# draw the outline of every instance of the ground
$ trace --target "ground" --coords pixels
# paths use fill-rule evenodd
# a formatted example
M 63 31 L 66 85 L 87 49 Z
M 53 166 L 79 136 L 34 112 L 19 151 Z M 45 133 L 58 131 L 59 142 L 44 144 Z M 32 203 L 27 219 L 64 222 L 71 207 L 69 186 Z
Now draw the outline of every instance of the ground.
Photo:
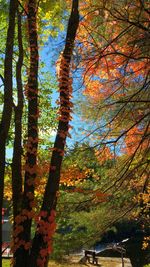
M 98 260 L 98 264 L 97 266 L 102 267 L 122 267 L 122 262 L 121 258 L 115 258 L 103 257 L 99 257 Z M 59 267 L 64 267 L 68 266 L 77 267 L 89 266 L 92 267 L 97 265 L 95 265 L 87 263 L 85 264 L 87 265 L 78 264 L 80 258 L 78 257 L 80 256 L 72 256 L 70 259 L 70 265 L 62 266 Z M 130 262 L 130 260 L 125 258 L 124 261 L 124 267 L 132 267 L 132 266 Z M 52 266 L 51 264 L 50 266 Z
M 50 261 L 49 263 L 49 267 L 69 267 L 67 266 L 74 267 L 86 267 L 84 266 L 91 267 L 96 266 L 96 265 L 89 264 L 89 263 L 85 265 L 81 264 L 78 264 L 77 262 L 79 259 L 79 257 L 71 257 L 71 258 L 68 262 L 64 263 L 59 263 L 54 261 Z M 122 267 L 121 259 L 117 258 L 102 258 L 102 256 L 98 262 L 99 266 L 98 264 L 97 266 L 102 267 Z M 10 261 L 8 260 L 3 260 L 3 267 L 9 267 L 10 265 Z M 125 262 L 124 267 L 131 267 L 131 265 L 129 259 L 125 259 L 124 262 Z

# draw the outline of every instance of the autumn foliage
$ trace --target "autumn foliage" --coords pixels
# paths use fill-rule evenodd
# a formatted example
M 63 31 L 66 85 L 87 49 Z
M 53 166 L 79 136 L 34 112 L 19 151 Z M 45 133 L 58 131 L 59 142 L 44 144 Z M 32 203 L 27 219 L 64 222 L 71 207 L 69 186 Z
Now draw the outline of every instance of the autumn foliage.
M 140 216 L 147 225 L 149 196 L 149 181 L 147 169 L 149 165 L 149 137 L 150 133 L 149 114 L 149 70 L 149 2 L 137 0 L 129 1 L 69 0 L 65 2 L 32 0 L 24 1 L 9 0 L 8 27 L 4 27 L 6 43 L 6 50 L 4 54 L 0 52 L 4 70 L 0 76 L 4 90 L 3 94 L 3 102 L 0 103 L 2 111 L 0 126 L 0 147 L 1 151 L 0 168 L 0 208 L 3 209 L 3 197 L 12 203 L 13 223 L 12 251 L 14 256 L 12 263 L 13 267 L 47 267 L 48 258 L 52 251 L 52 244 L 54 233 L 56 229 L 56 210 L 58 199 L 61 195 L 59 189 L 69 196 L 73 193 L 83 195 L 83 209 L 88 210 L 90 204 L 94 207 L 107 202 L 110 206 L 110 199 L 125 187 L 133 192 L 133 206 L 138 206 L 135 217 L 140 219 Z M 49 102 L 44 101 L 44 89 L 40 83 L 46 68 L 42 66 L 40 49 L 50 42 L 51 38 L 57 36 L 56 29 L 60 32 L 66 28 L 63 17 L 67 17 L 70 13 L 67 25 L 65 42 L 59 53 L 58 59 L 55 58 L 57 91 L 59 98 L 56 102 L 58 107 L 53 109 L 55 117 L 48 113 L 45 118 L 43 114 L 45 109 L 49 110 Z M 77 98 L 77 89 L 74 93 L 74 87 L 79 87 L 78 109 L 81 113 L 85 135 L 80 137 L 79 144 L 88 139 L 88 149 L 93 149 L 92 168 L 89 163 L 82 167 L 80 163 L 62 164 L 63 158 L 67 158 L 65 151 L 66 139 L 71 137 L 70 132 L 72 128 L 70 122 L 73 118 L 72 114 L 74 110 L 73 97 Z M 44 129 L 49 129 L 54 122 L 56 137 L 53 142 L 38 137 L 44 134 Z M 8 163 L 5 152 L 9 142 L 13 148 L 12 158 Z M 47 97 L 51 101 L 50 85 L 45 77 Z M 105 173 L 109 180 L 108 185 L 105 180 Z M 35 234 L 30 235 L 33 227 Z M 146 245 L 150 239 L 146 238 Z M 79 148 L 84 150 L 81 144 Z M 47 120 L 56 121 L 51 123 Z

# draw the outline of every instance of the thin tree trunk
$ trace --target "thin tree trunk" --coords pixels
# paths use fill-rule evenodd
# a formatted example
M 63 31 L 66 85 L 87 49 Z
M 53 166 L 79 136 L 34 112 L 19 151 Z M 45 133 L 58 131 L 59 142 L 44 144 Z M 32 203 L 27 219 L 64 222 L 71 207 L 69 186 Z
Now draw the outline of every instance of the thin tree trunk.
M 17 228 L 21 226 L 22 230 L 17 236 L 18 238 L 15 244 L 14 249 L 14 267 L 27 267 L 29 259 L 29 251 L 30 249 L 28 245 L 31 239 L 31 226 L 32 220 L 30 216 L 32 209 L 32 205 L 34 201 L 34 182 L 36 177 L 37 169 L 37 158 L 38 136 L 38 75 L 38 59 L 39 61 L 38 52 L 37 29 L 37 0 L 29 0 L 27 9 L 28 15 L 27 14 L 28 26 L 28 32 L 30 55 L 30 66 L 28 76 L 27 92 L 28 104 L 28 135 L 26 147 L 26 156 L 25 171 L 24 188 L 22 204 L 21 211 L 19 215 L 19 222 L 16 221 L 15 229 L 14 233 L 17 232 Z
M 13 82 L 12 81 L 12 70 L 13 48 L 14 43 L 15 21 L 15 16 L 17 8 L 17 1 L 15 0 L 10 0 L 9 11 L 9 21 L 7 33 L 6 47 L 4 63 L 4 103 L 2 117 L 0 124 L 0 253 L 2 250 L 2 215 L 3 197 L 4 185 L 5 163 L 5 158 L 6 148 L 5 148 L 9 130 L 11 119 L 13 102 L 12 97 Z M 2 266 L 2 258 L 0 258 L 0 267 Z
M 14 146 L 12 164 L 12 183 L 13 203 L 13 214 L 14 220 L 21 208 L 21 204 L 22 184 L 22 168 L 21 164 L 22 150 L 22 123 L 23 103 L 23 94 L 22 79 L 22 75 L 23 55 L 22 32 L 21 13 L 20 15 L 19 10 L 18 13 L 18 46 L 19 50 L 18 61 L 16 67 L 16 73 L 17 93 L 18 105 L 14 108 L 15 114 L 15 129 Z
M 71 64 L 70 66 L 74 45 L 74 43 L 79 22 L 78 0 L 73 0 L 72 5 L 72 9 L 68 24 L 65 46 L 61 59 L 60 66 L 59 86 L 60 96 L 59 123 L 53 151 L 50 166 L 49 177 L 47 182 L 41 210 L 42 215 L 42 211 L 46 211 L 44 216 L 41 215 L 41 219 L 34 237 L 32 246 L 29 266 L 32 267 L 43 266 L 47 266 L 47 260 L 49 251 L 51 248 L 47 246 L 49 246 L 48 241 L 45 241 L 51 231 L 53 235 L 54 220 L 53 215 L 56 207 L 57 197 L 57 193 L 59 189 L 60 173 L 66 139 L 69 129 L 69 123 L 71 119 L 71 108 L 72 104 L 70 99 L 71 97 L 71 79 L 70 74 Z M 49 224 L 47 235 L 42 232 L 41 223 L 45 222 L 46 227 Z M 45 255 L 41 256 L 43 252 Z
M 16 73 L 17 95 L 17 99 L 18 101 L 17 106 L 14 107 L 14 118 L 15 128 L 14 145 L 13 149 L 12 168 L 12 188 L 13 210 L 13 230 L 15 230 L 16 224 L 15 219 L 16 217 L 19 213 L 21 209 L 22 189 L 22 165 L 21 161 L 22 153 L 22 125 L 23 103 L 23 94 L 22 77 L 23 55 L 22 33 L 22 28 L 21 15 L 19 12 L 19 7 L 18 9 L 17 15 L 18 23 L 18 50 L 19 48 L 18 56 L 18 60 L 16 66 Z M 15 238 L 13 235 L 13 241 L 15 244 Z

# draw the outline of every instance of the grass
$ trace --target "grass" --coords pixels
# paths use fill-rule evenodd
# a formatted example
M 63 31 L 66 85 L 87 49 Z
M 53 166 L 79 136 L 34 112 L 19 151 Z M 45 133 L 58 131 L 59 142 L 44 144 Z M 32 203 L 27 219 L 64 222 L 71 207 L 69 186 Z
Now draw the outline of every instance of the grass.
M 8 259 L 3 259 L 2 262 L 2 266 L 5 267 L 10 267 L 10 260 Z

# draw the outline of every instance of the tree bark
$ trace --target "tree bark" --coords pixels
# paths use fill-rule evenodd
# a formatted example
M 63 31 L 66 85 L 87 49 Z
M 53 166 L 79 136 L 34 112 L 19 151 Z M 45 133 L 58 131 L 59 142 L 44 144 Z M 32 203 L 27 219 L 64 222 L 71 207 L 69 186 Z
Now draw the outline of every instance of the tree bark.
M 38 46 L 37 23 L 37 0 L 29 0 L 27 8 L 28 33 L 30 54 L 30 65 L 28 75 L 27 93 L 28 103 L 28 134 L 26 146 L 26 158 L 25 169 L 24 188 L 22 200 L 21 211 L 19 214 L 20 222 L 15 224 L 16 230 L 17 232 L 17 226 L 22 227 L 22 231 L 17 235 L 18 239 L 14 245 L 14 267 L 27 267 L 29 260 L 29 252 L 30 248 L 26 246 L 31 242 L 31 230 L 32 218 L 28 215 L 32 210 L 32 205 L 34 201 L 34 182 L 36 177 L 37 169 L 37 158 L 38 136 L 38 63 L 39 59 L 38 52 Z
M 13 84 L 12 77 L 12 71 L 13 49 L 14 42 L 15 24 L 15 18 L 17 7 L 17 1 L 15 0 L 10 0 L 9 11 L 9 20 L 7 34 L 6 47 L 4 63 L 4 103 L 2 117 L 0 124 L 0 177 L 0 251 L 2 251 L 2 212 L 3 200 L 4 182 L 5 166 L 6 142 L 8 137 L 8 133 L 10 126 L 12 111 L 13 102 L 12 97 Z M 0 260 L 0 267 L 2 266 L 2 257 Z
M 18 17 L 18 46 L 19 50 L 18 61 L 16 67 L 16 73 L 17 93 L 18 105 L 14 108 L 15 116 L 14 120 L 15 122 L 15 128 L 14 147 L 13 151 L 12 168 L 12 184 L 13 204 L 13 214 L 14 220 L 21 208 L 21 204 L 22 184 L 22 166 L 21 162 L 22 152 L 22 124 L 23 104 L 23 96 L 22 75 L 23 55 L 22 30 L 21 15 L 18 9 L 17 19 Z
M 13 229 L 14 231 L 16 226 L 15 219 L 16 217 L 19 213 L 21 209 L 22 187 L 22 165 L 21 161 L 22 153 L 22 125 L 23 103 L 23 94 L 22 77 L 23 55 L 22 33 L 22 28 L 21 15 L 18 7 L 17 17 L 18 21 L 18 50 L 19 48 L 18 56 L 18 60 L 16 66 L 16 73 L 17 95 L 18 104 L 14 107 L 14 116 L 15 132 L 13 149 L 12 168 L 12 190 L 13 210 Z M 15 238 L 13 235 L 13 241 L 15 244 Z
M 78 4 L 78 0 L 73 0 L 72 5 L 72 9 L 68 24 L 65 46 L 61 59 L 60 66 L 59 86 L 60 96 L 60 105 L 59 114 L 60 114 L 58 127 L 55 141 L 52 155 L 51 159 L 50 166 L 48 181 L 46 185 L 41 212 L 45 211 L 46 216 L 42 216 L 40 221 L 48 224 L 54 224 L 54 221 L 49 219 L 56 207 L 57 197 L 57 193 L 59 189 L 60 173 L 66 139 L 69 129 L 69 123 L 71 119 L 71 108 L 72 104 L 70 98 L 71 100 L 71 79 L 70 75 L 71 65 L 71 61 L 77 29 L 78 29 L 79 19 Z M 40 227 L 40 223 L 38 224 L 32 246 L 29 266 L 34 267 L 41 266 L 36 262 L 40 261 L 43 266 L 47 266 L 48 250 L 45 256 L 41 256 L 41 252 L 48 249 L 48 243 L 44 239 L 44 235 L 39 231 Z

